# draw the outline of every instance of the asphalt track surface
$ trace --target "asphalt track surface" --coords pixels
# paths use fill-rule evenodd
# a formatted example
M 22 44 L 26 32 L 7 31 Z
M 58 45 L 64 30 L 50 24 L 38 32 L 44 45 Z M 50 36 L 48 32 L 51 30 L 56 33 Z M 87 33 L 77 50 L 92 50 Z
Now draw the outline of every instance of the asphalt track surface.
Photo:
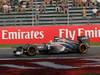
M 14 56 L 13 53 L 14 48 L 0 48 L 0 59 L 3 58 L 43 58 L 41 59 L 50 58 L 54 58 L 58 57 L 56 58 L 61 57 L 70 57 L 68 58 L 73 57 L 100 57 L 100 46 L 94 46 L 90 47 L 87 54 L 81 54 L 75 53 L 61 54 L 45 55 L 41 54 L 43 55 L 29 56 L 27 56 L 23 55 L 18 57 Z
M 11 48 L 1 48 L 0 51 L 0 75 L 100 75 L 100 47 L 91 47 L 88 52 L 87 54 L 81 55 L 77 53 L 63 54 L 46 55 L 29 56 L 21 55 L 23 56 L 18 57 L 14 56 L 13 53 L 13 49 Z M 26 60 L 23 59 L 27 58 L 26 59 Z

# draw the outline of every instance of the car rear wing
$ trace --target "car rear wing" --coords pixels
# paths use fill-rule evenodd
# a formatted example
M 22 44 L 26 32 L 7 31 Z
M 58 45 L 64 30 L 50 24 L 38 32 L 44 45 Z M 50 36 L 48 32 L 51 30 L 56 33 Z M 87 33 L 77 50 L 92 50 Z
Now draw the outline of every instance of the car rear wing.
M 80 43 L 90 43 L 90 38 L 87 36 L 78 36 L 77 39 Z

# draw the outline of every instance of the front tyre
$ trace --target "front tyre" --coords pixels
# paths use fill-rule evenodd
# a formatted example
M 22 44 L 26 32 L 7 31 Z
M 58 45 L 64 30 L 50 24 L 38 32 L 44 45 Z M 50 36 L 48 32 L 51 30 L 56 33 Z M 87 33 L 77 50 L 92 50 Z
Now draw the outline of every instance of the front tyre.
M 36 47 L 29 47 L 27 50 L 26 55 L 30 56 L 34 56 L 38 54 L 39 53 Z
M 86 44 L 82 43 L 81 43 L 79 47 L 79 50 L 80 54 L 86 54 L 88 52 L 88 48 Z

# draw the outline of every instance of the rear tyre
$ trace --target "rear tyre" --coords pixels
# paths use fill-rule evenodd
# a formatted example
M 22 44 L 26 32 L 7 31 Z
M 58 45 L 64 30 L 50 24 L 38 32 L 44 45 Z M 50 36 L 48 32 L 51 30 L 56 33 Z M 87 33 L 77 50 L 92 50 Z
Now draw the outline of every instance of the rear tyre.
M 27 50 L 26 55 L 30 56 L 34 56 L 38 54 L 39 53 L 36 47 L 29 47 Z
M 86 44 L 82 43 L 81 45 L 80 43 L 79 50 L 80 54 L 86 54 L 88 52 L 88 48 Z

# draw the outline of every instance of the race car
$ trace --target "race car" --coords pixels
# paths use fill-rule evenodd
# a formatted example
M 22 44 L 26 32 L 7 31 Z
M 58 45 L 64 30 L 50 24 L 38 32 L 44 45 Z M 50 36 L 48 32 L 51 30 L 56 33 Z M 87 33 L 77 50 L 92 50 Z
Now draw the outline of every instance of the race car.
M 69 39 L 67 38 L 59 38 L 55 37 L 54 40 L 49 42 L 50 43 L 44 44 L 28 44 L 21 46 L 16 47 L 16 51 L 15 49 L 14 52 L 13 52 L 15 56 L 19 56 L 24 54 L 25 55 L 32 56 L 43 53 L 46 54 L 62 53 L 76 52 L 82 54 L 86 54 L 88 50 L 88 49 L 90 46 L 90 41 L 89 37 L 84 36 L 81 36 L 77 37 L 78 42 L 77 40 L 77 42 Z

